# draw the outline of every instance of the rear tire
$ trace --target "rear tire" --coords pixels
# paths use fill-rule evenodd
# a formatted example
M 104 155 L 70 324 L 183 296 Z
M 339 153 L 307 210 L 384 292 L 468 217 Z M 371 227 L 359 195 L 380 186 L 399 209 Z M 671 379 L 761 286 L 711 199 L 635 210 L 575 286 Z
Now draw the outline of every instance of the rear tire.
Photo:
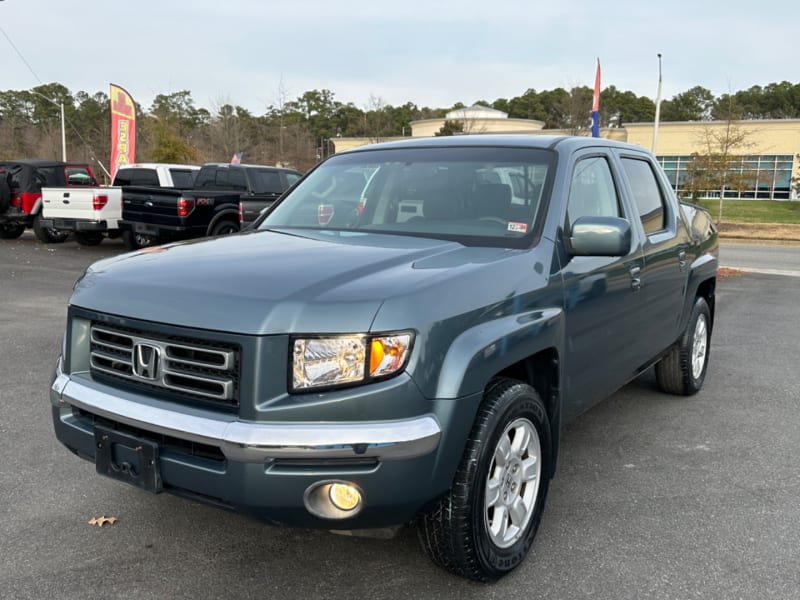
M 5 223 L 0 225 L 0 239 L 16 239 L 20 237 L 23 233 L 26 227 L 23 225 L 12 223 Z
M 158 239 L 153 236 L 143 234 L 139 234 L 129 231 L 125 231 L 122 235 L 124 243 L 132 250 L 136 250 L 142 248 L 152 246 L 158 244 Z
M 480 581 L 497 580 L 521 564 L 533 543 L 541 518 L 549 485 L 552 456 L 550 428 L 545 408 L 536 390 L 527 384 L 511 379 L 497 379 L 487 388 L 450 491 L 420 520 L 418 532 L 423 548 L 434 562 L 457 575 Z
M 657 380 L 662 391 L 673 394 L 689 396 L 698 392 L 702 387 L 708 366 L 712 321 L 708 304 L 704 298 L 698 297 L 695 301 L 686 329 L 677 343 L 655 366 Z
M 33 218 L 33 230 L 36 236 L 41 242 L 49 244 L 60 243 L 64 242 L 69 237 L 70 233 L 69 231 L 64 231 L 53 228 L 46 228 L 41 225 L 41 212 Z
M 213 236 L 228 235 L 239 232 L 240 228 L 238 223 L 230 220 L 223 220 L 216 223 L 210 230 L 209 236 Z
M 81 245 L 86 246 L 95 246 L 100 244 L 103 240 L 103 234 L 98 232 L 76 232 L 75 237 L 76 241 Z

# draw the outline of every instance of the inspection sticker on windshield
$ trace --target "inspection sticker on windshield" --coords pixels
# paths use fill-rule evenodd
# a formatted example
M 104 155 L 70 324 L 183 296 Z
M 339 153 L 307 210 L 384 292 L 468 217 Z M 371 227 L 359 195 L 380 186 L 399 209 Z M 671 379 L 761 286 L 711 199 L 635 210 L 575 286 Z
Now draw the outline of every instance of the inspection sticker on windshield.
M 318 222 L 320 226 L 326 226 L 330 222 L 333 217 L 334 213 L 334 206 L 331 204 L 318 204 Z
M 527 233 L 527 224 L 523 222 L 509 222 L 507 230 L 510 232 L 523 233 Z

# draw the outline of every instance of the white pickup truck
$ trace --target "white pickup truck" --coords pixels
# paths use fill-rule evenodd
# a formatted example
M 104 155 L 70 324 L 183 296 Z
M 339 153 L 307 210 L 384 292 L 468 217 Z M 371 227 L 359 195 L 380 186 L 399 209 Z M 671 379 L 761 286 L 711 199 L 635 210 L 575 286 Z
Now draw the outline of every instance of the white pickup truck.
M 65 232 L 74 232 L 76 240 L 82 245 L 96 245 L 102 242 L 104 235 L 113 238 L 119 235 L 118 222 L 121 218 L 122 186 L 166 187 L 181 189 L 191 189 L 200 166 L 156 163 L 136 163 L 120 167 L 110 187 L 77 188 L 42 188 L 43 211 L 42 226 Z

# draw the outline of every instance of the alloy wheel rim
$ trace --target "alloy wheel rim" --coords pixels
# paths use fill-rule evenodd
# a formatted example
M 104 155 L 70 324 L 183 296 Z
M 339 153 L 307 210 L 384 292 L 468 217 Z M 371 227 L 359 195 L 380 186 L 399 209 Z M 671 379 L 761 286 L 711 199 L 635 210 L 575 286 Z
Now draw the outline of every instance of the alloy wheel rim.
M 530 420 L 520 417 L 507 425 L 494 450 L 486 482 L 484 505 L 484 522 L 491 540 L 498 548 L 508 548 L 518 541 L 527 529 L 533 515 L 541 479 L 541 446 L 537 430 Z
M 692 375 L 694 379 L 698 379 L 701 375 L 704 367 L 706 357 L 708 336 L 707 335 L 707 325 L 705 316 L 700 314 L 695 325 L 692 348 Z

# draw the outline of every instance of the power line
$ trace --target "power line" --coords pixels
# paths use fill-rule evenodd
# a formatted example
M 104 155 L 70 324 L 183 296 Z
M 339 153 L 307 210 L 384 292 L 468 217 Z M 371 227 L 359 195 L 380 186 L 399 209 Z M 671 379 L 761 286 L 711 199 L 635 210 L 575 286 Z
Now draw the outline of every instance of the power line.
M 0 28 L 0 32 L 2 32 L 4 36 L 17 54 L 22 61 L 40 85 L 44 85 L 43 83 L 19 50 L 5 31 L 1 26 Z
M 41 86 L 45 85 L 44 84 L 17 47 L 4 29 L 0 26 L 0 31 L 14 50 L 18 56 Z M 101 162 L 95 157 L 96 153 L 94 149 L 81 135 L 71 120 L 65 118 L 71 129 L 83 144 L 86 149 L 88 149 L 92 159 L 96 161 L 108 175 L 108 172 Z M 38 94 L 47 99 L 52 103 L 55 103 L 54 100 L 48 98 L 42 94 Z

